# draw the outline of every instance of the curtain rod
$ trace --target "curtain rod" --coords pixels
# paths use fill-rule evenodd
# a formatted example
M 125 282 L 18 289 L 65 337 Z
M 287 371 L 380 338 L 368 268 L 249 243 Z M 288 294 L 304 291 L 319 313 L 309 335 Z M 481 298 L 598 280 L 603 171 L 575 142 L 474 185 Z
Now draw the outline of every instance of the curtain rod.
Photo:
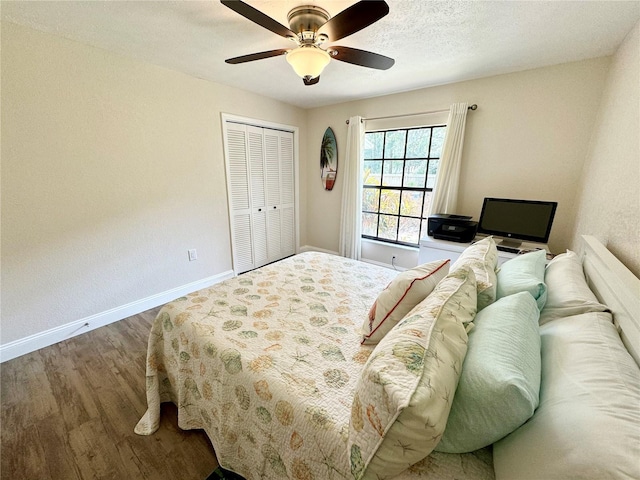
M 410 114 L 406 114 L 389 116 L 376 117 L 368 118 L 363 118 L 362 121 L 369 120 L 374 120 L 387 119 L 414 116 L 429 114 L 441 113 L 450 111 L 448 109 L 439 110 L 420 112 Z M 469 110 L 475 110 L 478 108 L 477 104 L 473 104 L 468 107 Z M 347 119 L 345 124 L 349 124 L 349 120 Z

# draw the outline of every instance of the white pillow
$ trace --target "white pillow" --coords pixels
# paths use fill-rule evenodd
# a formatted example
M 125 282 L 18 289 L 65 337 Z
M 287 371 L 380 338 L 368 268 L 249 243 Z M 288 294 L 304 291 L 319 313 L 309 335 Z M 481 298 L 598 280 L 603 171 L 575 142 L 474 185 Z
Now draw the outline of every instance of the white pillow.
M 494 445 L 494 466 L 497 480 L 582 479 L 640 479 L 640 370 L 622 343 L 609 313 L 591 312 L 585 314 L 558 319 L 541 327 L 542 378 L 540 392 L 540 405 L 531 419 L 517 430 Z
M 587 285 L 579 255 L 572 251 L 568 251 L 553 258 L 546 268 L 544 279 L 547 289 L 547 300 L 545 306 L 541 312 L 539 323 L 542 325 L 554 319 L 590 312 L 605 312 L 609 311 L 608 307 L 600 303 Z
M 498 251 L 494 239 L 490 236 L 473 244 L 465 249 L 451 267 L 451 271 L 464 266 L 469 266 L 474 272 L 477 283 L 477 308 L 478 312 L 496 300 L 497 283 L 496 272 L 498 257 Z
M 446 259 L 423 264 L 419 266 L 401 273 L 380 293 L 370 310 L 368 318 L 363 325 L 363 344 L 376 344 L 410 311 L 430 294 L 439 281 L 445 277 L 449 271 L 450 260 Z

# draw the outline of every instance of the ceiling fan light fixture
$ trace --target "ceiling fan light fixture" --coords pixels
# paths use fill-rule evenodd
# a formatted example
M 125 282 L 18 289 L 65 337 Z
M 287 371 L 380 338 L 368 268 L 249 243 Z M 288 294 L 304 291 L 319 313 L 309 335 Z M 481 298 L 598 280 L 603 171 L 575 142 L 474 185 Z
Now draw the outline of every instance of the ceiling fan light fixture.
M 303 78 L 311 79 L 319 76 L 330 61 L 331 57 L 327 52 L 313 45 L 303 45 L 287 53 L 286 58 L 287 62 L 291 65 L 297 75 Z

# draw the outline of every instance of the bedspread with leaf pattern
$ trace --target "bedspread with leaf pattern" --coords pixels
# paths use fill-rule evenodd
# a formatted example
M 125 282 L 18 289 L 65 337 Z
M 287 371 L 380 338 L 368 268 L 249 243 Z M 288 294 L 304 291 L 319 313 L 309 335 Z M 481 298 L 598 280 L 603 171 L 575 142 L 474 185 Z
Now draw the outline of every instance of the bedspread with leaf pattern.
M 161 403 L 170 401 L 178 406 L 178 425 L 184 429 L 204 429 L 211 440 L 221 465 L 244 476 L 247 480 L 268 479 L 323 480 L 352 478 L 346 445 L 353 396 L 358 377 L 374 346 L 360 346 L 362 324 L 377 295 L 397 273 L 392 270 L 323 253 L 308 252 L 283 260 L 178 299 L 164 306 L 155 320 L 149 339 L 146 377 L 148 410 L 135 428 L 136 434 L 149 435 L 158 429 Z M 466 455 L 434 453 L 401 475 L 396 480 L 472 478 L 492 479 L 491 451 L 484 450 Z

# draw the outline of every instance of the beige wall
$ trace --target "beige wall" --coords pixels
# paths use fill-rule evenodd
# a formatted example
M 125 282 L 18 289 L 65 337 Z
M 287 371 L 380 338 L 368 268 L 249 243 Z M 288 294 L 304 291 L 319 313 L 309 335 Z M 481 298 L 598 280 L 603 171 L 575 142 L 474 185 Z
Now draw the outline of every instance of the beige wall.
M 306 145 L 306 111 L 238 89 L 218 85 L 19 26 L 2 23 L 2 166 L 1 175 L 2 207 L 2 316 L 1 320 L 2 344 L 121 306 L 232 269 L 220 113 L 225 112 L 300 127 L 300 145 Z M 304 245 L 306 197 L 301 189 L 301 241 Z M 301 178 L 306 179 L 306 151 L 300 151 Z M 197 248 L 198 261 L 188 262 L 187 249 Z
M 458 100 L 479 104 L 478 111 L 469 112 L 460 191 L 460 212 L 478 217 L 483 196 L 495 196 L 556 200 L 560 203 L 550 243 L 555 252 L 575 244 L 580 232 L 598 235 L 638 273 L 639 162 L 638 157 L 638 26 L 615 56 L 608 76 L 610 58 L 596 59 L 331 106 L 307 111 L 250 93 L 198 79 L 12 24 L 2 23 L 2 114 L 1 217 L 2 310 L 0 343 L 4 344 L 230 270 L 231 260 L 220 115 L 221 111 L 299 127 L 300 131 L 300 244 L 337 251 L 342 182 L 340 172 L 333 192 L 322 191 L 318 161 L 321 138 L 328 125 L 334 129 L 338 141 L 340 168 L 344 168 L 347 118 L 355 114 L 372 117 L 446 108 Z M 407 267 L 414 259 L 410 251 L 402 251 L 397 264 Z M 189 248 L 197 248 L 199 260 L 187 262 Z M 612 217 L 623 225 L 622 234 L 611 228 Z
M 622 44 L 613 58 L 596 123 L 596 128 L 587 153 L 583 177 L 579 188 L 577 216 L 573 248 L 578 249 L 580 245 L 580 235 L 589 234 L 597 237 L 640 278 L 640 84 L 640 23 L 638 23 Z
M 317 157 L 324 130 L 330 125 L 335 131 L 339 150 L 339 169 L 335 188 L 330 193 L 322 190 L 318 168 L 309 168 L 308 193 L 307 239 L 312 246 L 338 251 L 340 202 L 343 185 L 340 170 L 343 166 L 346 143 L 346 119 L 353 115 L 373 117 L 443 109 L 456 102 L 465 101 L 478 104 L 478 110 L 468 115 L 460 185 L 459 213 L 479 217 L 483 198 L 487 196 L 558 201 L 559 205 L 550 240 L 551 251 L 561 251 L 571 243 L 577 186 L 593 127 L 609 64 L 607 57 L 413 91 L 310 110 L 308 120 L 308 158 Z

